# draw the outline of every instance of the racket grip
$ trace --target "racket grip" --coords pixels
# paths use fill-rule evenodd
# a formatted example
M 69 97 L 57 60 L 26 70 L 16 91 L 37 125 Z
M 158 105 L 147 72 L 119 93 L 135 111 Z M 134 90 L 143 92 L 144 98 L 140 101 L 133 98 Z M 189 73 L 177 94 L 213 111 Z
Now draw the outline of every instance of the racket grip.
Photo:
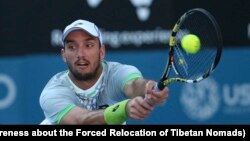
M 164 89 L 165 87 L 164 83 L 162 82 L 164 81 L 159 81 L 155 87 L 154 86 L 154 90 L 160 91 Z M 155 88 L 156 87 L 158 88 Z

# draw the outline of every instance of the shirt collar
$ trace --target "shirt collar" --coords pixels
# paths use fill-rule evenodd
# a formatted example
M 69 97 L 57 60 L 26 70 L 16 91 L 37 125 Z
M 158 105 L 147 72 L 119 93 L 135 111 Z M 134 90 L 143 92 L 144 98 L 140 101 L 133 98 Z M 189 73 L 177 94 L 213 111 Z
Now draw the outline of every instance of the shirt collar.
M 75 85 L 72 81 L 69 76 L 69 72 L 68 70 L 65 74 L 69 83 L 70 83 L 70 87 L 76 94 L 80 95 L 84 95 L 88 97 L 92 97 L 96 95 L 96 89 L 99 84 L 100 86 L 101 81 L 103 77 L 103 70 L 102 73 L 95 84 L 91 87 L 88 89 L 84 90 Z

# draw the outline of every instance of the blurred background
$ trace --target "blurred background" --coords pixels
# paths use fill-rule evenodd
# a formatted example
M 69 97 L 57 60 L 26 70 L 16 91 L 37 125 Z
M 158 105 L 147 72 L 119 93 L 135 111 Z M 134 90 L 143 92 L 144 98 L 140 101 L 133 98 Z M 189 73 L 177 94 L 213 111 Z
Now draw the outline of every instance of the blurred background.
M 167 42 L 170 30 L 181 14 L 190 9 L 199 7 L 208 10 L 216 19 L 221 27 L 224 42 L 222 58 L 220 63 L 211 77 L 197 84 L 184 84 L 176 83 L 169 85 L 170 95 L 168 102 L 163 105 L 157 107 L 155 111 L 145 120 L 141 121 L 129 120 L 127 124 L 250 124 L 250 39 L 250 1 L 246 0 L 149 0 L 76 0 L 72 1 L 64 0 L 0 0 L 0 124 L 38 124 L 45 118 L 39 104 L 39 97 L 43 88 L 50 78 L 56 73 L 66 69 L 60 55 L 62 32 L 65 26 L 77 19 L 86 19 L 94 22 L 101 28 L 107 50 L 106 59 L 134 65 L 140 69 L 145 77 L 151 79 L 158 80 L 164 67 L 167 56 L 168 49 Z

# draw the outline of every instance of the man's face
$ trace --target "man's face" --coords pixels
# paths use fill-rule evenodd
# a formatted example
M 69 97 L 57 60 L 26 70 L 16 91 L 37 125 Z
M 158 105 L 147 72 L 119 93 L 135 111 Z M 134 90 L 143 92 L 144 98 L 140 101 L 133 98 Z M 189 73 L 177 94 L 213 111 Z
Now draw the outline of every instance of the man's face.
M 65 40 L 65 47 L 66 48 L 62 49 L 62 56 L 67 64 L 70 71 L 75 78 L 75 79 L 80 80 L 89 80 L 93 79 L 98 76 L 101 72 L 102 68 L 101 67 L 101 61 L 104 57 L 104 51 L 103 47 L 100 47 L 100 43 L 98 39 L 81 30 L 75 30 L 68 34 L 67 38 Z

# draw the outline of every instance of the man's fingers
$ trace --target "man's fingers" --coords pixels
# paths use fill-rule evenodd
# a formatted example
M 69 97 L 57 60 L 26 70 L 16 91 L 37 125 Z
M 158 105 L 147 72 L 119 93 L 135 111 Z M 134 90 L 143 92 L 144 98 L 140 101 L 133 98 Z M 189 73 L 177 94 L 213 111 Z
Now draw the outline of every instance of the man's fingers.
M 134 119 L 142 119 L 146 118 L 153 109 L 154 107 L 147 103 L 147 101 L 146 103 L 142 97 L 138 97 L 134 98 L 134 99 L 130 101 L 129 106 L 129 117 L 133 118 Z
M 146 90 L 153 90 L 155 85 L 156 85 L 156 82 L 155 82 L 151 80 L 149 80 L 146 84 Z
M 153 91 L 155 90 L 151 91 L 149 90 L 147 91 L 152 93 L 147 94 L 147 100 L 149 103 L 160 104 L 164 103 L 168 97 L 168 88 L 165 88 L 161 91 Z

